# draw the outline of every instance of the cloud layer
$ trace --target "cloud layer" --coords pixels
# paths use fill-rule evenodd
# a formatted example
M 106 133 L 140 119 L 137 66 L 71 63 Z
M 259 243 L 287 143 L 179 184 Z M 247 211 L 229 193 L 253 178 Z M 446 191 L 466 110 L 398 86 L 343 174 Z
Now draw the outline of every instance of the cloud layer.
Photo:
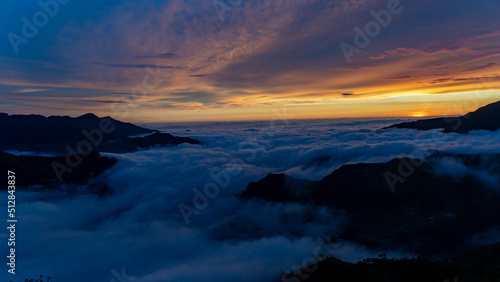
M 437 131 L 420 132 L 415 130 L 397 129 L 384 130 L 379 129 L 401 120 L 368 120 L 332 120 L 288 121 L 279 123 L 259 122 L 157 124 L 151 126 L 178 135 L 190 136 L 201 140 L 203 145 L 181 145 L 175 148 L 159 148 L 123 155 L 109 154 L 119 159 L 117 165 L 100 177 L 114 192 L 109 197 L 103 198 L 83 193 L 71 193 L 71 187 L 61 186 L 62 191 L 34 192 L 18 192 L 18 276 L 35 277 L 41 274 L 53 276 L 60 281 L 74 280 L 111 281 L 113 269 L 120 273 L 125 266 L 126 274 L 134 276 L 140 281 L 258 281 L 269 280 L 300 265 L 305 258 L 312 256 L 320 238 L 326 241 L 329 235 L 333 238 L 341 230 L 344 219 L 340 213 L 324 208 L 315 208 L 292 204 L 270 204 L 257 201 L 242 202 L 234 196 L 243 191 L 249 181 L 257 181 L 269 173 L 284 172 L 295 177 L 319 180 L 341 165 L 350 162 L 381 162 L 400 156 L 418 156 L 430 150 L 437 150 L 461 153 L 500 153 L 500 132 L 477 131 L 468 135 L 444 134 Z M 192 205 L 195 187 L 201 191 L 208 183 L 215 182 L 213 176 L 223 170 L 232 173 L 227 185 L 198 213 L 190 216 L 190 225 L 186 224 L 178 208 L 181 203 Z M 352 262 L 384 252 L 394 257 L 412 256 L 395 250 L 371 250 L 346 242 L 336 242 L 332 255 Z M 444 160 L 438 173 L 449 173 L 463 167 L 459 164 Z

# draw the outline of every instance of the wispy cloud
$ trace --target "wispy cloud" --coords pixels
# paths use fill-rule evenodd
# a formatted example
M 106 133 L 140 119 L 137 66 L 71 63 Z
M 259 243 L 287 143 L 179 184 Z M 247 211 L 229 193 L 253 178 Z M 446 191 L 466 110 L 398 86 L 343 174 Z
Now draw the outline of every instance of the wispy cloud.
M 21 89 L 13 91 L 13 93 L 25 93 L 38 92 L 42 92 L 47 91 L 50 89 L 34 88 L 25 88 Z
M 477 71 L 486 69 L 496 65 L 496 63 L 490 63 L 480 66 L 469 68 L 464 70 L 464 72 L 473 71 Z
M 174 53 L 167 52 L 167 53 L 156 54 L 148 55 L 138 55 L 134 56 L 134 58 L 145 59 L 150 59 L 167 58 L 172 58 L 176 56 Z
M 181 69 L 181 67 L 175 66 L 156 65 L 150 64 L 113 64 L 96 62 L 93 64 L 100 65 L 101 65 L 114 68 L 149 68 L 168 69 Z

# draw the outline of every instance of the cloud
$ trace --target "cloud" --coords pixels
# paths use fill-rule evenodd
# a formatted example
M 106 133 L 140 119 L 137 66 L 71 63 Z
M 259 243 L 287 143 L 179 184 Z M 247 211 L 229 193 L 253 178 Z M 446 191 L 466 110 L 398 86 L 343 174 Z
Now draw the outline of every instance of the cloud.
M 361 98 L 403 95 L 415 91 L 430 93 L 455 93 L 478 86 L 481 82 L 474 80 L 447 81 L 454 87 L 444 91 L 439 83 L 455 75 L 457 70 L 466 70 L 473 76 L 496 76 L 499 70 L 497 61 L 500 35 L 496 29 L 498 7 L 487 0 L 479 0 L 472 9 L 468 4 L 458 4 L 447 1 L 438 2 L 428 0 L 405 4 L 402 12 L 392 18 L 391 23 L 358 54 L 353 57 L 353 63 L 348 64 L 339 46 L 341 42 L 353 42 L 355 34 L 354 27 L 362 27 L 374 19 L 369 10 L 379 11 L 387 6 L 387 1 L 376 0 L 336 1 L 317 0 L 307 1 L 243 1 L 241 5 L 225 13 L 225 21 L 221 22 L 212 2 L 171 0 L 156 2 L 122 2 L 118 1 L 74 3 L 62 7 L 57 19 L 41 31 L 16 57 L 8 44 L 0 50 L 0 64 L 7 70 L 0 79 L 0 83 L 29 86 L 34 89 L 47 88 L 43 93 L 34 92 L 34 96 L 42 100 L 47 93 L 69 88 L 80 89 L 79 95 L 85 97 L 86 90 L 107 94 L 111 92 L 127 92 L 143 82 L 146 68 L 158 66 L 166 72 L 166 80 L 150 93 L 151 99 L 143 101 L 145 106 L 134 109 L 136 115 L 163 115 L 162 104 L 167 109 L 185 110 L 193 106 L 188 102 L 153 104 L 156 99 L 169 98 L 170 93 L 179 92 L 188 85 L 196 92 L 215 92 L 225 96 L 224 104 L 217 108 L 234 109 L 234 105 L 253 109 L 254 114 L 265 103 L 289 103 L 308 111 L 307 104 L 324 104 L 324 99 L 351 91 Z M 5 29 L 17 30 L 25 7 L 11 5 L 1 12 L 7 20 Z M 54 109 L 59 114 L 67 114 L 78 109 L 68 99 L 61 108 Z M 40 106 L 18 101 L 19 106 L 36 111 Z M 446 17 L 434 12 L 451 8 Z M 29 5 L 30 9 L 40 8 L 34 3 Z M 498 87 L 498 82 L 491 82 L 491 87 Z M 1 94 L 9 94 L 1 89 Z
M 450 175 L 456 179 L 464 177 L 467 175 L 468 169 L 464 163 L 458 160 L 451 158 L 443 158 L 438 161 L 438 166 L 437 164 L 436 172 L 437 174 L 446 175 Z
M 12 93 L 26 93 L 37 92 L 41 92 L 48 91 L 48 89 L 36 88 L 24 88 L 22 89 L 16 90 Z
M 138 55 L 134 56 L 135 58 L 146 59 L 164 58 L 172 58 L 176 56 L 174 53 L 167 52 L 167 53 L 154 54 L 150 55 Z
M 193 91 L 188 90 L 180 92 L 173 92 L 169 93 L 169 98 L 161 98 L 155 101 L 160 102 L 185 103 L 188 102 L 196 102 L 200 103 L 204 105 L 211 105 L 223 101 L 221 95 L 216 94 L 216 93 L 200 91 Z
M 125 268 L 128 275 L 135 276 L 141 281 L 254 281 L 269 280 L 301 263 L 304 258 L 311 256 L 318 245 L 317 238 L 335 237 L 342 229 L 343 218 L 341 213 L 322 207 L 303 206 L 298 204 L 274 204 L 257 201 L 242 202 L 235 196 L 243 191 L 249 182 L 259 180 L 269 173 L 283 172 L 298 178 L 319 180 L 343 164 L 362 162 L 380 162 L 432 149 L 457 153 L 500 153 L 500 132 L 474 131 L 467 135 L 405 129 L 379 129 L 402 120 L 330 120 L 290 121 L 278 124 L 276 130 L 270 131 L 270 122 L 168 123 L 153 126 L 179 136 L 188 136 L 201 140 L 203 145 L 182 145 L 170 148 L 159 148 L 127 154 L 107 154 L 120 160 L 114 167 L 100 176 L 99 181 L 106 183 L 113 193 L 104 199 L 84 192 L 87 187 L 71 187 L 63 185 L 57 190 L 42 192 L 18 191 L 19 202 L 17 208 L 19 215 L 18 238 L 19 274 L 24 276 L 49 275 L 65 281 L 75 277 L 92 281 L 108 281 L 113 278 L 111 271 Z M 181 202 L 192 206 L 196 188 L 201 192 L 222 171 L 231 172 L 227 183 L 199 214 L 190 215 L 191 225 L 186 225 L 178 207 Z M 397 250 L 372 250 L 347 242 L 336 242 L 335 256 L 352 262 L 382 253 L 395 257 L 414 256 Z M 442 172 L 459 176 L 464 172 L 463 165 L 457 161 L 444 159 L 440 165 Z M 484 170 L 481 165 L 477 171 L 468 171 L 478 177 L 498 183 L 496 170 Z M 483 167 L 492 168 L 485 158 Z M 88 267 L 89 260 L 93 262 L 91 272 Z M 0 207 L 6 207 L 6 202 L 1 202 Z M 476 238 L 482 241 L 486 235 Z
M 481 66 L 474 67 L 463 70 L 463 72 L 474 71 L 483 70 L 496 65 L 497 64 L 492 62 Z
M 401 80 L 399 79 L 408 79 L 412 77 L 408 75 L 403 75 L 401 76 L 391 77 L 387 79 Z
M 500 76 L 491 77 L 489 76 L 480 76 L 478 77 L 464 77 L 458 78 L 452 77 L 437 79 L 430 82 L 432 84 L 440 83 L 453 82 L 461 82 L 474 81 L 478 81 L 490 79 L 498 79 Z
M 168 69 L 178 69 L 181 67 L 171 66 L 158 65 L 146 64 L 109 64 L 105 63 L 95 62 L 95 64 L 100 65 L 102 65 L 114 68 L 149 68 Z
M 395 48 L 397 49 L 385 51 L 377 55 L 378 56 L 369 57 L 369 59 L 374 60 L 378 60 L 383 59 L 394 56 L 407 56 L 409 55 L 423 53 L 417 49 L 413 48 Z

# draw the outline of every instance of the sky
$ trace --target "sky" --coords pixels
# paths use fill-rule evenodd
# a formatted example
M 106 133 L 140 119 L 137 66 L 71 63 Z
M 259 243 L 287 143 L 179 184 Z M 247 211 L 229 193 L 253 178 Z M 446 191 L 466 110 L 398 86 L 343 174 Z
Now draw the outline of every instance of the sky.
M 56 0 L 24 1 L 0 0 L 0 71 L 0 111 L 11 114 L 78 115 L 92 112 L 100 116 L 109 116 L 132 122 L 156 122 L 262 120 L 270 119 L 276 110 L 284 108 L 297 119 L 319 118 L 390 117 L 460 115 L 500 99 L 500 2 L 496 0 L 417 0 L 235 0 L 95 1 Z

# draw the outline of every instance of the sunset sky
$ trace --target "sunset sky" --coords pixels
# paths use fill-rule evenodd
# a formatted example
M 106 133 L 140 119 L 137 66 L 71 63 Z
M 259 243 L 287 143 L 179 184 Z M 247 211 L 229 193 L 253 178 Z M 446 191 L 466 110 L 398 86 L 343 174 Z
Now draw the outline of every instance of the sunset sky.
M 459 115 L 500 99 L 500 2 L 496 0 L 402 0 L 399 4 L 394 0 L 235 0 L 95 1 L 41 0 L 49 4 L 50 15 L 35 1 L 0 0 L 1 35 L 0 52 L 0 111 L 11 114 L 76 115 L 92 112 L 100 116 L 110 116 L 132 122 L 154 122 L 216 120 L 259 120 L 272 118 L 279 111 L 286 111 L 292 118 L 324 118 Z M 399 8 L 385 27 L 378 25 L 381 31 L 347 60 L 340 46 L 343 42 L 355 47 L 356 28 L 363 29 L 375 20 L 372 11 L 379 13 L 391 6 Z M 37 32 L 24 27 L 27 21 L 38 21 Z M 228 3 L 234 4 L 231 10 L 219 10 L 230 7 Z

